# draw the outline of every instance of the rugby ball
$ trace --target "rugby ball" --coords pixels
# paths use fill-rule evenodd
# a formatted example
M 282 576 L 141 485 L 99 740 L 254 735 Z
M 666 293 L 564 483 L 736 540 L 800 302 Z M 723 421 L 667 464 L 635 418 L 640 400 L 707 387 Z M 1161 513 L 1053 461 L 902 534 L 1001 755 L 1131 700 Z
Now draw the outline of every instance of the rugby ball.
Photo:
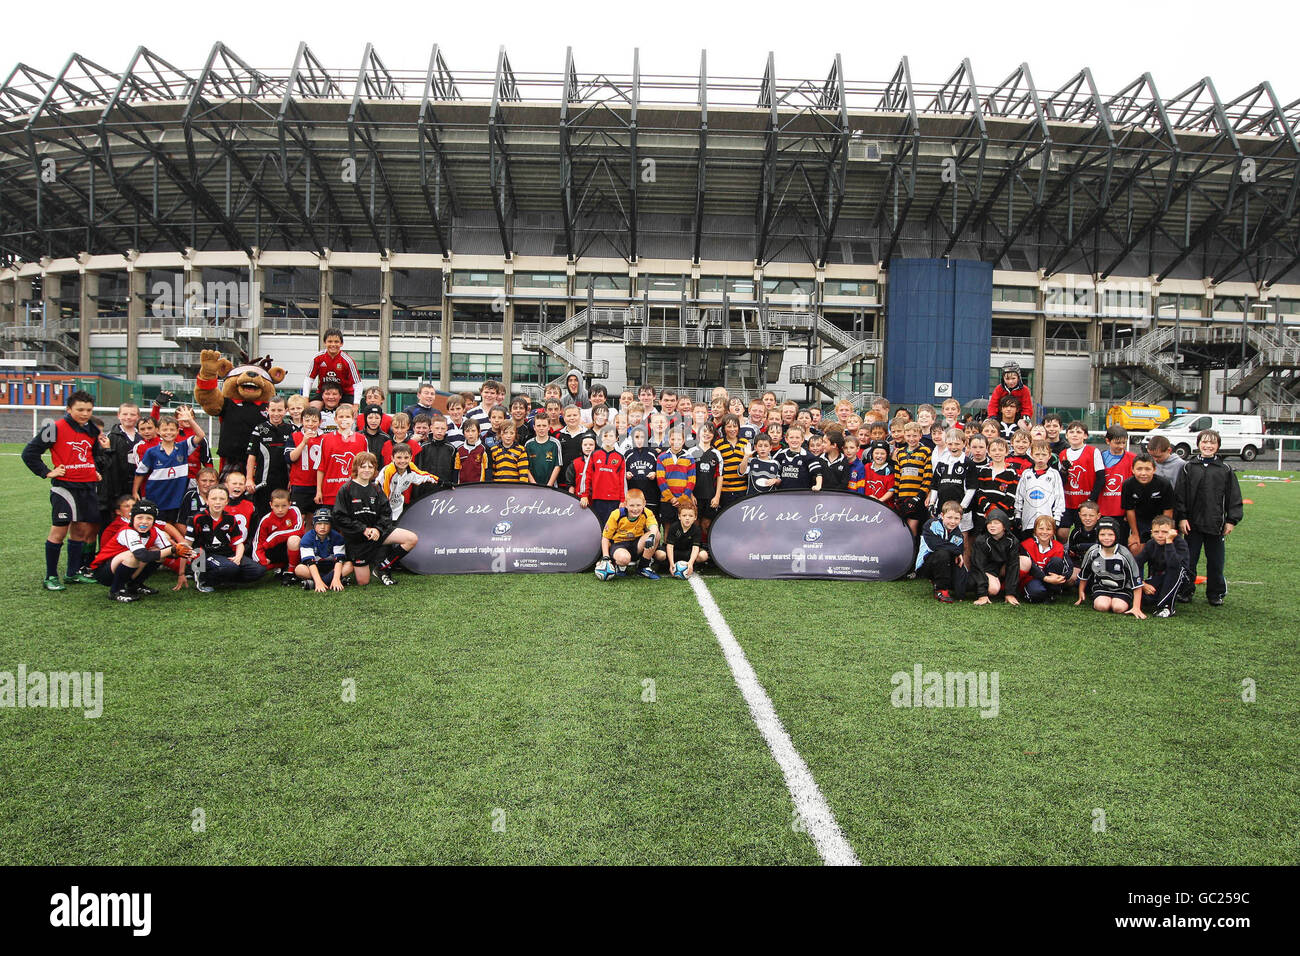
M 616 576 L 616 570 L 614 564 L 610 559 L 606 558 L 597 562 L 594 571 L 596 577 L 602 581 L 607 581 Z
M 672 572 L 673 577 L 680 579 L 686 579 L 687 575 L 688 563 L 684 561 L 677 561 Z

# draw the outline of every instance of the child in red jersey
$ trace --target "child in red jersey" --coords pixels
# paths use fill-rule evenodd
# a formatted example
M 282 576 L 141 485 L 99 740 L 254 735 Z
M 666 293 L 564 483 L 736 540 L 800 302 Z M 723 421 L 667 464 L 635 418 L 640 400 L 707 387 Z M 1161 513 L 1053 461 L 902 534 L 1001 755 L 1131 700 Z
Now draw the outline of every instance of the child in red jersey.
M 285 584 L 297 584 L 291 572 L 299 563 L 299 544 L 304 530 L 304 519 L 302 513 L 291 505 L 289 492 L 284 489 L 276 489 L 271 493 L 269 505 L 270 509 L 258 525 L 253 537 L 253 556 L 262 567 L 276 571 L 277 577 Z
M 356 387 L 360 379 L 358 367 L 352 357 L 342 349 L 344 339 L 340 328 L 331 328 L 326 330 L 324 337 L 324 350 L 313 357 L 304 381 L 302 394 L 309 396 L 310 402 L 318 408 L 322 407 L 324 381 L 329 377 L 337 380 L 341 390 L 340 402 L 351 404 L 354 400 Z M 313 384 L 317 385 L 318 390 L 313 390 Z
M 579 497 L 581 507 L 590 509 L 600 522 L 603 527 L 610 514 L 623 502 L 626 492 L 626 470 L 623 456 L 617 449 L 618 440 L 616 428 L 607 425 L 600 433 L 601 449 L 592 451 L 590 455 L 573 463 L 576 472 L 581 467 L 575 490 Z
M 293 447 L 286 452 L 290 466 L 289 479 L 291 502 L 302 513 L 307 513 L 316 507 L 317 480 L 323 436 L 320 431 L 320 411 L 309 407 L 302 411 L 302 429 L 292 436 Z
M 1069 582 L 1073 568 L 1065 552 L 1064 545 L 1056 539 L 1055 521 L 1049 515 L 1040 515 L 1032 524 L 1033 535 L 1022 543 L 1019 583 L 1020 591 L 1029 603 L 1051 602 L 1064 591 Z
M 1086 425 L 1081 421 L 1076 420 L 1069 423 L 1066 429 L 1067 446 L 1059 455 L 1063 476 L 1066 508 L 1058 529 L 1058 536 L 1063 542 L 1068 541 L 1071 526 L 1075 524 L 1080 506 L 1087 501 L 1097 502 L 1105 483 L 1104 478 L 1105 467 L 1099 449 L 1087 444 L 1088 435 Z
M 456 473 L 456 484 L 465 484 L 478 483 L 483 482 L 486 458 L 486 448 L 480 440 L 480 431 L 478 423 L 474 419 L 464 418 L 462 432 L 464 441 L 456 450 L 454 466 Z
M 245 495 L 246 489 L 246 477 L 242 471 L 230 471 L 222 482 L 229 497 L 224 511 L 233 517 L 238 524 L 241 534 L 246 542 L 250 542 L 255 525 L 254 518 L 255 507 L 253 500 Z
M 864 491 L 867 496 L 893 508 L 895 495 L 895 475 L 889 445 L 882 442 L 873 442 L 870 449 L 870 459 L 864 470 Z
M 419 446 L 411 432 L 411 418 L 404 412 L 400 412 L 392 416 L 391 423 L 391 439 L 383 444 L 380 457 L 382 466 L 391 463 L 392 457 L 392 449 L 394 445 L 405 444 L 411 447 L 411 452 L 413 457 L 418 454 Z
M 1107 446 L 1100 454 L 1105 469 L 1104 484 L 1098 499 L 1101 517 L 1117 517 L 1123 519 L 1122 489 L 1125 481 L 1132 476 L 1132 468 L 1135 457 L 1133 453 L 1127 450 L 1128 438 L 1127 430 L 1118 425 L 1112 425 L 1106 431 L 1105 435 Z
M 336 432 L 326 435 L 321 443 L 320 462 L 316 477 L 317 487 L 316 504 L 323 504 L 332 507 L 341 488 L 351 480 L 351 466 L 356 455 L 368 451 L 366 438 L 354 432 L 355 414 L 352 405 L 340 405 L 335 412 Z

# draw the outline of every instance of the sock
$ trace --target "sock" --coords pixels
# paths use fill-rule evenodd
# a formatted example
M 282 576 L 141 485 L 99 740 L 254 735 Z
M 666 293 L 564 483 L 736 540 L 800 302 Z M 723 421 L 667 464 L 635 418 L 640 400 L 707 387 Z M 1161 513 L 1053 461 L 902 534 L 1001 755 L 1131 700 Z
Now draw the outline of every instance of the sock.
M 637 571 L 643 570 L 648 567 L 650 563 L 648 559 L 643 556 L 638 558 L 637 565 Z
M 62 548 L 62 543 L 51 542 L 47 540 L 45 546 L 47 577 L 58 577 L 58 567 L 59 559 Z
M 291 575 L 300 562 L 300 550 L 292 548 L 287 549 L 288 561 L 287 572 Z
M 113 573 L 113 577 L 110 590 L 114 595 L 122 592 L 126 589 L 135 569 L 129 566 L 124 561 Z
M 67 542 L 67 572 L 69 576 L 76 574 L 82 569 L 82 558 L 83 542 L 76 540 L 69 539 Z
M 385 572 L 391 569 L 406 553 L 400 546 L 394 545 L 389 554 L 378 566 L 376 571 Z

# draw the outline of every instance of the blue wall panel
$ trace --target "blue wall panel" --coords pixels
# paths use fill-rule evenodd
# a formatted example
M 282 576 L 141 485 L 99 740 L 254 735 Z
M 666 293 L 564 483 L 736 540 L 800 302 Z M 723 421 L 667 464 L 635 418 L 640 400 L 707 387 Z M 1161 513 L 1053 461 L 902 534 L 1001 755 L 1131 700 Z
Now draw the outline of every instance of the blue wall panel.
M 906 405 L 935 401 L 935 382 L 953 382 L 954 396 L 963 403 L 987 395 L 991 337 L 992 289 L 992 263 L 963 260 L 925 259 L 893 259 L 889 264 L 885 358 L 885 395 L 892 403 Z

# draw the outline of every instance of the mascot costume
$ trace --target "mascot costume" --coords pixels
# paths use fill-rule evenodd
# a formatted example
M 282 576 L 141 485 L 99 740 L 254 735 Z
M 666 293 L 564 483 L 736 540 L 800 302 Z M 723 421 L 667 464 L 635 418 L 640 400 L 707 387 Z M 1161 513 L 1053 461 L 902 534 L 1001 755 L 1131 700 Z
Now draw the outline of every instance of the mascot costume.
M 236 366 L 217 351 L 205 349 L 201 353 L 201 361 L 194 391 L 195 402 L 206 412 L 221 421 L 218 449 L 222 475 L 229 468 L 245 469 L 247 450 L 253 428 L 265 420 L 267 405 L 287 373 L 283 368 L 273 366 L 269 355 L 248 364 Z

